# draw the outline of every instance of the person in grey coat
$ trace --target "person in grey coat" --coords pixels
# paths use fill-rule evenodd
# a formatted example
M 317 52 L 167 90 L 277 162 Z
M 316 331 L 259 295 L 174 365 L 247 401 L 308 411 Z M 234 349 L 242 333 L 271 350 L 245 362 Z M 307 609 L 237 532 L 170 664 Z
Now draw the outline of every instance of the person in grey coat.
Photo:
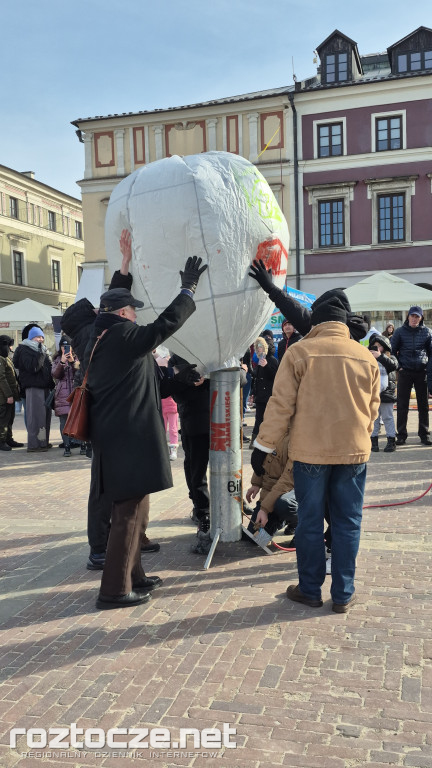
M 100 310 L 94 325 L 94 330 L 86 350 L 84 369 L 89 365 L 88 386 L 90 394 L 90 437 L 93 447 L 95 480 L 99 493 L 107 494 L 112 502 L 111 525 L 100 591 L 96 605 L 99 609 L 123 607 L 145 603 L 150 597 L 149 591 L 162 583 L 159 577 L 146 577 L 141 565 L 140 548 L 142 521 L 145 511 L 145 496 L 172 486 L 172 475 L 162 416 L 159 386 L 156 380 L 152 351 L 179 329 L 195 310 L 193 298 L 200 276 L 208 265 L 201 266 L 201 258 L 190 257 L 181 276 L 181 292 L 155 322 L 145 326 L 136 325 L 136 308 L 142 308 L 144 303 L 136 300 L 128 290 L 123 288 L 109 290 L 101 296 Z M 99 337 L 99 342 L 89 363 L 90 353 Z

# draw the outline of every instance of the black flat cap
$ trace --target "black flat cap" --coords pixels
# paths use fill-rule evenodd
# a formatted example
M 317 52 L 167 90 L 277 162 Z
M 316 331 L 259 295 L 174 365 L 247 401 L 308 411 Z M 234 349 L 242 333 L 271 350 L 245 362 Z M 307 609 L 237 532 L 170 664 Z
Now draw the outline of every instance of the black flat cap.
M 136 300 L 128 289 L 124 288 L 115 288 L 105 292 L 100 299 L 100 312 L 108 312 L 120 309 L 129 306 L 136 308 L 143 308 L 144 304 L 142 301 Z

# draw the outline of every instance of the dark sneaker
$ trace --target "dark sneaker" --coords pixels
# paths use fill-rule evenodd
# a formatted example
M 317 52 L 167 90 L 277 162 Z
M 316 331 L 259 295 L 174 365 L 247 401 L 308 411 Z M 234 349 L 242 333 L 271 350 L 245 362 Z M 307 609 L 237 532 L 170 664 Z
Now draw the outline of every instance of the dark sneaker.
M 337 613 L 347 613 L 352 606 L 357 602 L 357 597 L 355 592 L 347 603 L 341 604 L 333 603 L 332 608 L 333 611 Z
M 322 607 L 323 603 L 322 599 L 315 599 L 309 598 L 301 592 L 298 585 L 292 585 L 287 588 L 286 593 L 288 599 L 298 602 L 313 608 Z
M 6 441 L 7 445 L 8 445 L 12 448 L 17 448 L 24 447 L 24 443 L 18 442 L 13 439 Z
M 84 443 L 82 443 L 80 447 L 80 455 L 86 455 L 86 444 Z
M 65 457 L 71 457 L 71 450 L 69 446 L 65 447 L 63 455 Z
M 101 553 L 91 553 L 87 562 L 86 568 L 89 570 L 103 570 L 105 562 L 106 553 L 105 552 Z
M 145 535 L 142 537 L 141 548 L 141 552 L 143 553 L 147 553 L 156 552 L 160 551 L 160 544 L 156 542 L 154 542 L 149 539 Z
M 396 444 L 397 446 L 404 445 L 406 442 L 406 438 L 401 437 L 397 436 L 396 440 Z
M 425 437 L 421 439 L 421 442 L 423 445 L 430 446 L 432 445 L 432 442 L 429 437 Z
M 5 442 L 0 442 L 0 450 L 3 451 L 11 451 L 12 449 L 12 447 Z

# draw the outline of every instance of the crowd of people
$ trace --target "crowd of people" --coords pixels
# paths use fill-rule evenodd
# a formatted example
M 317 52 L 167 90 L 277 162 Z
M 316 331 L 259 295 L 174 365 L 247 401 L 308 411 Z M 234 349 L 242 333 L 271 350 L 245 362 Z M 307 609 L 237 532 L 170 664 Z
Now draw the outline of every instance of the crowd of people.
M 15 352 L 11 336 L 0 336 L 0 451 L 24 447 L 12 437 L 16 402 L 23 401 L 28 453 L 49 451 L 52 409 L 58 418 L 64 458 L 70 457 L 75 447 L 92 459 L 88 508 L 89 570 L 102 570 L 101 586 L 96 604 L 99 609 L 126 607 L 148 602 L 152 590 L 161 585 L 161 578 L 144 574 L 140 553 L 158 551 L 160 545 L 147 539 L 150 494 L 173 485 L 170 461 L 176 461 L 180 435 L 184 456 L 184 471 L 198 533 L 209 538 L 210 502 L 207 475 L 210 441 L 210 409 L 209 384 L 188 361 L 170 353 L 165 343 L 195 310 L 194 295 L 205 267 L 197 257 L 189 258 L 181 274 L 180 293 L 152 324 L 137 325 L 137 312 L 144 305 L 131 294 L 132 278 L 129 269 L 132 253 L 131 234 L 125 229 L 120 237 L 121 265 L 96 309 L 84 298 L 67 309 L 62 320 L 62 335 L 52 360 L 46 347 L 44 331 L 34 322 L 26 326 Z M 345 613 L 356 600 L 354 578 L 360 531 L 367 462 L 371 451 L 379 451 L 379 432 L 383 424 L 387 441 L 384 451 L 390 454 L 407 441 L 407 421 L 411 392 L 414 386 L 418 408 L 418 435 L 422 444 L 430 447 L 428 393 L 432 392 L 432 339 L 420 306 L 411 307 L 401 328 L 389 322 L 382 333 L 372 326 L 369 317 L 352 314 L 347 296 L 341 288 L 325 292 L 308 310 L 275 286 L 272 277 L 262 261 L 254 261 L 249 273 L 284 315 L 281 338 L 276 347 L 273 332 L 265 328 L 241 358 L 244 414 L 250 397 L 254 401 L 255 419 L 250 442 L 253 473 L 245 501 L 255 504 L 246 533 L 265 549 L 280 529 L 294 536 L 291 545 L 296 549 L 299 583 L 287 588 L 287 598 L 315 608 L 322 606 L 321 590 L 326 574 L 331 572 L 333 611 Z M 88 373 L 91 442 L 75 443 L 65 430 L 72 390 L 82 383 L 84 371 Z M 207 551 L 199 541 L 195 552 Z

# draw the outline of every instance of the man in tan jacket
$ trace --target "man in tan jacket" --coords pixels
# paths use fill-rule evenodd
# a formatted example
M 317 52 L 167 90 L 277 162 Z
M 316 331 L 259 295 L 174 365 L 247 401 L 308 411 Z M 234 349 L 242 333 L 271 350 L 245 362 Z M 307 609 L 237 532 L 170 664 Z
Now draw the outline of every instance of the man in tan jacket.
M 286 597 L 314 608 L 322 606 L 321 589 L 326 574 L 323 535 L 325 502 L 328 501 L 332 530 L 332 578 L 331 593 L 334 612 L 345 613 L 355 601 L 354 582 L 356 557 L 359 545 L 367 461 L 371 450 L 370 436 L 380 403 L 380 376 L 376 360 L 367 349 L 350 339 L 346 321 L 350 306 L 345 293 L 340 288 L 324 293 L 312 306 L 312 330 L 300 341 L 287 350 L 280 365 L 251 460 L 254 471 L 260 474 L 266 453 L 271 453 L 282 435 L 290 430 L 289 454 L 294 463 L 293 468 L 299 520 L 296 531 L 296 548 L 299 584 L 288 587 Z

